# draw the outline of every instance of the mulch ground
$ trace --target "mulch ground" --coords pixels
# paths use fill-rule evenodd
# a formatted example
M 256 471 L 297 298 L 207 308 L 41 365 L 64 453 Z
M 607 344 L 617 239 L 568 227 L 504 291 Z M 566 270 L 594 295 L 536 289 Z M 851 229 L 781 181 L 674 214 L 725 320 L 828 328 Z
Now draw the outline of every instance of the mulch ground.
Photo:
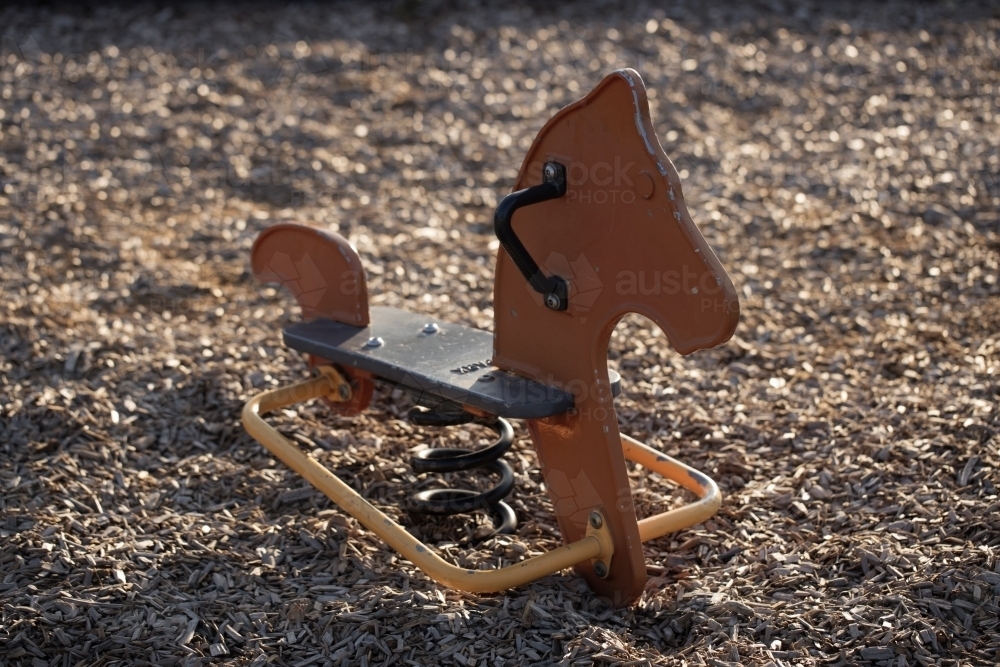
M 0 144 L 0 664 L 37 666 L 137 664 L 364 665 L 668 664 L 673 665 L 977 665 L 1000 663 L 1000 549 L 998 419 L 1000 208 L 1000 10 L 995 3 L 708 3 L 677 1 L 664 7 L 591 2 L 569 6 L 400 2 L 367 8 L 306 6 L 119 7 L 2 9 Z M 524 152 L 546 119 L 621 65 L 638 68 L 648 85 L 657 134 L 682 176 L 688 206 L 741 292 L 743 319 L 731 343 L 680 358 L 648 321 L 632 316 L 619 325 L 608 356 L 625 383 L 617 404 L 622 430 L 715 476 L 726 498 L 716 519 L 646 545 L 649 585 L 638 605 L 614 610 L 568 571 L 498 596 L 466 595 L 438 587 L 272 458 L 239 426 L 240 405 L 257 391 L 306 377 L 306 363 L 280 343 L 280 329 L 299 317 L 289 296 L 254 283 L 247 254 L 256 233 L 278 219 L 323 224 L 350 237 L 365 259 L 373 300 L 488 329 L 492 325 L 493 207 L 511 185 Z M 388 387 L 361 418 L 333 418 L 318 404 L 275 415 L 271 422 L 458 564 L 505 564 L 558 545 L 551 509 L 523 424 L 514 453 L 519 534 L 476 542 L 488 517 L 412 518 L 398 509 L 408 492 L 439 481 L 412 473 L 406 454 L 418 446 L 485 439 L 489 432 L 416 428 L 405 421 L 406 398 Z M 642 514 L 688 499 L 670 484 L 636 469 L 633 481 Z

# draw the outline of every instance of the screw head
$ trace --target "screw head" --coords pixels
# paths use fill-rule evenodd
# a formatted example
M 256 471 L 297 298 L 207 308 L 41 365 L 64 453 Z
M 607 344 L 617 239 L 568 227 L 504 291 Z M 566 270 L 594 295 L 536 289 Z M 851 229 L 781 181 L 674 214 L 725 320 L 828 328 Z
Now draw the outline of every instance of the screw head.
M 553 294 L 547 294 L 545 297 L 545 304 L 547 308 L 554 310 L 558 310 L 561 304 L 561 300 L 557 295 Z
M 593 511 L 589 517 L 589 522 L 591 526 L 595 529 L 600 529 L 603 525 L 603 518 L 599 511 Z
M 430 322 L 430 323 L 425 324 L 422 330 L 424 334 L 432 334 L 436 333 L 441 329 L 437 323 Z
M 608 569 L 606 564 L 602 561 L 595 561 L 593 565 L 594 572 L 598 577 L 603 578 L 607 577 L 608 573 Z
M 554 180 L 557 176 L 557 171 L 556 166 L 550 163 L 545 165 L 544 170 L 544 178 L 547 180 Z
M 380 337 L 370 337 L 366 343 L 366 347 L 373 348 L 380 347 L 384 344 L 384 340 Z

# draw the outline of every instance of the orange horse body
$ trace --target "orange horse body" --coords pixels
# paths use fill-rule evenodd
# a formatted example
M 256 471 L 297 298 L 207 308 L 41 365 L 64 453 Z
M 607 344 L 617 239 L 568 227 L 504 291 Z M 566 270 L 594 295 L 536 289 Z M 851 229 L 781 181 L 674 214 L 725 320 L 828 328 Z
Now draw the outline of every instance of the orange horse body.
M 514 190 L 522 190 L 540 182 L 545 164 L 556 162 L 565 167 L 565 195 L 520 209 L 513 219 L 513 230 L 547 276 L 560 276 L 568 285 L 568 307 L 560 311 L 549 308 L 502 246 L 498 252 L 494 298 L 495 328 L 492 364 L 499 369 L 573 393 L 574 408 L 563 414 L 526 420 L 565 543 L 585 538 L 593 510 L 600 509 L 614 542 L 614 559 L 595 573 L 594 562 L 584 560 L 575 567 L 593 589 L 618 604 L 628 604 L 641 594 L 646 580 L 639 525 L 633 505 L 607 368 L 607 349 L 615 325 L 628 312 L 640 313 L 660 327 L 677 353 L 686 354 L 726 342 L 734 332 L 739 316 L 739 303 L 732 282 L 686 210 L 677 173 L 655 137 L 643 84 L 637 73 L 629 69 L 613 72 L 583 99 L 562 109 L 540 130 L 521 167 Z M 342 236 L 296 225 L 277 225 L 264 231 L 254 246 L 252 264 L 259 279 L 283 284 L 297 297 L 306 319 L 323 318 L 361 327 L 370 324 L 364 276 L 356 251 Z M 354 391 L 350 402 L 330 405 L 348 414 L 364 409 L 371 395 L 371 376 L 346 368 Z

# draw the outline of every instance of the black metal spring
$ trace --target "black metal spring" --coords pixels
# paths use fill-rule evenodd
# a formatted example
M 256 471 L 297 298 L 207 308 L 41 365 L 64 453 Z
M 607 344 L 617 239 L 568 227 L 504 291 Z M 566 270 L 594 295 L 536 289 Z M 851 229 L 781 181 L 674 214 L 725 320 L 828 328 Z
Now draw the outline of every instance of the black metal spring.
M 481 493 L 472 490 L 439 488 L 421 491 L 411 496 L 408 510 L 414 513 L 445 516 L 468 513 L 478 510 L 490 510 L 494 515 L 496 528 L 492 534 L 512 534 L 517 528 L 517 519 L 513 509 L 502 500 L 512 491 L 514 483 L 513 470 L 501 457 L 509 450 L 514 440 L 513 428 L 507 420 L 498 417 L 490 419 L 478 418 L 457 406 L 440 406 L 433 409 L 415 407 L 408 412 L 408 419 L 418 426 L 448 426 L 475 423 L 492 428 L 498 435 L 497 442 L 479 451 L 462 448 L 437 448 L 421 450 L 410 460 L 415 473 L 432 472 L 438 473 L 464 471 L 476 468 L 484 468 L 499 475 L 501 479 L 493 488 Z

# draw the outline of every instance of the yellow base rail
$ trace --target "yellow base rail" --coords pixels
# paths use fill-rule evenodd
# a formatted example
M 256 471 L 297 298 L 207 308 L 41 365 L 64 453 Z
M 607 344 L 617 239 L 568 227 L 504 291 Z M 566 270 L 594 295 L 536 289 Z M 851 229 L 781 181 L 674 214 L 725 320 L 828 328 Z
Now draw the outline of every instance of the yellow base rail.
M 243 424 L 250 435 L 349 514 L 380 537 L 430 577 L 444 586 L 474 593 L 498 592 L 522 585 L 588 560 L 594 561 L 596 571 L 606 571 L 614 552 L 613 541 L 600 511 L 593 512 L 584 538 L 575 542 L 507 567 L 494 570 L 464 569 L 446 562 L 389 517 L 371 504 L 317 461 L 306 454 L 264 421 L 261 416 L 271 411 L 320 397 L 339 403 L 350 400 L 351 390 L 348 381 L 332 367 L 323 366 L 316 378 L 289 386 L 266 391 L 251 399 L 242 410 Z M 719 491 L 714 482 L 697 471 L 627 436 L 622 436 L 626 458 L 676 482 L 700 497 L 695 503 L 639 521 L 640 536 L 644 541 L 694 525 L 713 515 L 721 503 Z
M 656 450 L 635 439 L 623 434 L 621 438 L 626 459 L 644 467 L 674 482 L 698 496 L 699 500 L 682 507 L 639 520 L 639 533 L 643 542 L 691 527 L 712 517 L 721 506 L 721 494 L 717 485 L 711 478 L 679 461 Z

